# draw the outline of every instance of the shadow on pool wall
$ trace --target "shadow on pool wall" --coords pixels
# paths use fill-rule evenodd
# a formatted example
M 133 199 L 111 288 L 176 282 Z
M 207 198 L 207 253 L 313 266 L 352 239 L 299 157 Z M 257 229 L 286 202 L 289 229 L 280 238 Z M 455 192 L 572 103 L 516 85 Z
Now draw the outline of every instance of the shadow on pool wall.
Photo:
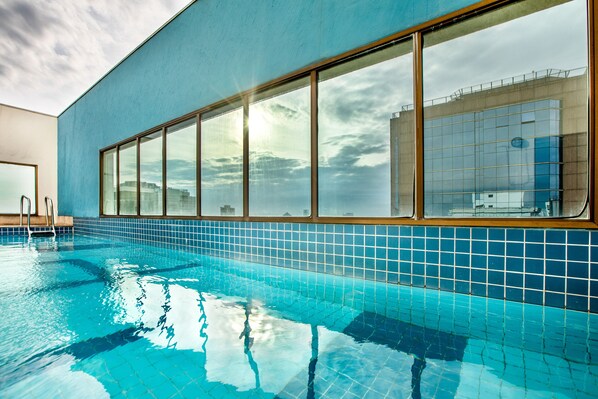
M 290 223 L 242 222 L 140 219 L 74 218 L 75 233 L 151 244 L 157 246 L 295 269 L 440 290 L 583 311 L 598 312 L 598 231 L 545 229 L 385 226 L 357 225 L 327 225 Z

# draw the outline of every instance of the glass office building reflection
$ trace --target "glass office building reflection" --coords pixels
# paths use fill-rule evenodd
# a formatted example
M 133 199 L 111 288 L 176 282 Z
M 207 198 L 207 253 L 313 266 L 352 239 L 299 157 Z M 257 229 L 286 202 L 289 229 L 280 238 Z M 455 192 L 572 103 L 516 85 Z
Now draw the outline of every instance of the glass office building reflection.
M 576 90 L 587 81 L 587 70 L 583 68 L 571 71 L 546 70 L 460 90 L 447 97 L 427 101 L 424 105 L 424 207 L 426 217 L 547 217 L 574 216 L 581 213 L 586 196 L 587 172 L 587 122 L 584 117 L 585 102 L 579 102 Z M 413 122 L 413 109 L 409 105 L 394 115 L 390 122 L 394 164 L 413 156 L 400 148 L 411 148 L 413 138 L 403 133 Z M 398 215 L 403 201 L 407 201 L 411 177 L 391 170 L 393 184 L 392 199 L 393 213 Z

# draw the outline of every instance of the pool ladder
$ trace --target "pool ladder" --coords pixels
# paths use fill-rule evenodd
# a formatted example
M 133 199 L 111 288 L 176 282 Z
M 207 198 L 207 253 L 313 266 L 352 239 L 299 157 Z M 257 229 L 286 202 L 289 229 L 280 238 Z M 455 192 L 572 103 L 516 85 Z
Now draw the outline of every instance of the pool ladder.
M 27 203 L 27 228 L 29 239 L 33 235 L 45 235 L 52 234 L 56 237 L 55 222 L 53 202 L 50 197 L 46 196 L 44 200 L 45 204 L 45 208 L 46 226 L 52 227 L 51 229 L 37 230 L 33 231 L 31 228 L 31 224 L 30 220 L 31 214 L 31 200 L 26 195 L 22 195 L 20 202 L 20 226 L 23 226 L 23 205 L 25 200 Z M 50 204 L 48 207 L 48 203 Z

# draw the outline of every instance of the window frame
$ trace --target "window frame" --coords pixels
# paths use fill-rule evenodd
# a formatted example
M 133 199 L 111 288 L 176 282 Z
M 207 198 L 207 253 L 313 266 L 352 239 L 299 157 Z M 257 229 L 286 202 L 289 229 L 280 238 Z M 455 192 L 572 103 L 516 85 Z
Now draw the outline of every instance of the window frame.
M 579 218 L 443 218 L 424 218 L 424 171 L 423 146 L 424 142 L 423 95 L 423 34 L 464 20 L 468 18 L 518 2 L 518 0 L 482 0 L 474 4 L 343 53 L 329 59 L 313 64 L 184 115 L 99 150 L 100 163 L 100 217 L 105 218 L 184 219 L 226 221 L 340 224 L 371 224 L 439 226 L 574 228 L 598 229 L 598 186 L 595 181 L 597 160 L 596 145 L 596 105 L 595 94 L 598 89 L 598 80 L 595 75 L 598 58 L 598 30 L 596 26 L 598 11 L 593 0 L 586 0 L 587 14 L 588 50 L 588 183 L 586 209 L 587 216 Z M 318 72 L 334 65 L 409 38 L 413 45 L 413 101 L 415 113 L 415 148 L 414 215 L 410 217 L 349 217 L 335 216 L 319 217 L 318 212 Z M 263 217 L 249 216 L 248 191 L 249 164 L 248 131 L 248 108 L 250 100 L 255 94 L 306 77 L 310 79 L 311 95 L 311 215 L 307 217 Z M 197 202 L 197 216 L 167 216 L 165 212 L 158 216 L 139 216 L 139 207 L 136 215 L 120 215 L 120 208 L 116 215 L 104 215 L 102 211 L 103 198 L 102 175 L 102 160 L 104 151 L 117 148 L 121 145 L 161 129 L 164 135 L 166 129 L 190 118 L 196 118 L 197 136 Z M 243 216 L 202 216 L 201 211 L 201 115 L 238 100 L 244 108 L 243 169 Z M 165 157 L 163 157 L 163 168 L 165 168 Z

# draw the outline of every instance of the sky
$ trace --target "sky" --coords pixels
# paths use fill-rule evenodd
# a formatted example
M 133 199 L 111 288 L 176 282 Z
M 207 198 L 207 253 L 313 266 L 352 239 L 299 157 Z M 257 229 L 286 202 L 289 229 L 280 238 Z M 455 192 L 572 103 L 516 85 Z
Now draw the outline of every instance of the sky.
M 187 0 L 1 0 L 0 8 L 0 103 L 57 116 L 141 43 L 191 1 Z

